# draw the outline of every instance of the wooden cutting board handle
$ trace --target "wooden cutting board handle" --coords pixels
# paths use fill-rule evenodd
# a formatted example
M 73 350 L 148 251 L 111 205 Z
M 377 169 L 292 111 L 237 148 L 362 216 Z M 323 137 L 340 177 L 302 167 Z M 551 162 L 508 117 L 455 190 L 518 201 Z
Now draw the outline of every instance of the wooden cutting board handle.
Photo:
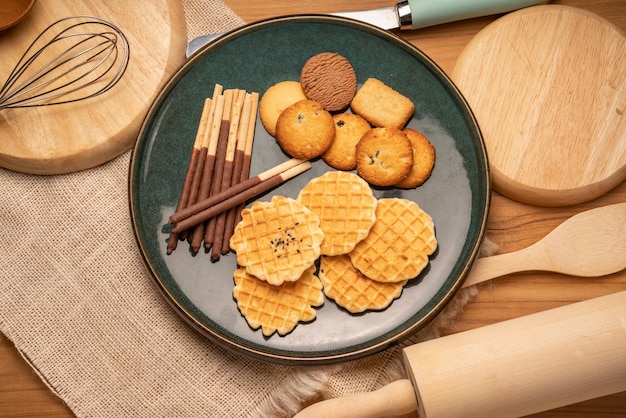
M 401 379 L 373 392 L 326 400 L 310 406 L 297 414 L 294 418 L 370 418 L 402 415 L 419 408 L 419 417 L 426 418 L 459 417 L 468 418 L 496 417 L 500 418 L 524 416 L 599 397 L 626 391 L 626 291 L 613 294 L 417 344 L 403 349 L 403 355 L 406 369 L 411 380 Z
M 420 416 L 429 418 L 452 417 L 516 417 L 528 415 L 619 392 L 626 391 L 626 291 L 613 294 L 425 342 L 406 348 L 403 352 L 406 367 L 417 393 Z

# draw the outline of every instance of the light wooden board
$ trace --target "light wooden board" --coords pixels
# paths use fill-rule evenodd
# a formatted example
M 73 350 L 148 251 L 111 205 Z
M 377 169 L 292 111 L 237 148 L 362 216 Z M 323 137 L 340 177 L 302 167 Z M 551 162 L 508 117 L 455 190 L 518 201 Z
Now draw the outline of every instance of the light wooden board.
M 17 171 L 38 174 L 55 174 L 72 172 L 90 168 L 108 161 L 126 151 L 133 145 L 146 113 L 163 85 L 183 63 L 186 43 L 186 30 L 181 2 L 174 0 L 153 0 L 139 3 L 122 0 L 39 0 L 25 19 L 14 27 L 0 33 L 0 49 L 2 56 L 0 63 L 0 83 L 4 81 L 29 44 L 47 26 L 58 19 L 74 15 L 91 15 L 107 19 L 119 27 L 130 41 L 130 61 L 127 71 L 115 87 L 99 97 L 76 103 L 36 108 L 0 110 L 0 166 Z
M 452 77 L 474 111 L 484 135 L 495 190 L 516 200 L 542 206 L 563 206 L 588 201 L 612 189 L 626 179 L 626 39 L 621 31 L 593 13 L 567 6 L 543 5 L 521 10 L 502 17 L 479 32 L 466 47 L 457 61 Z

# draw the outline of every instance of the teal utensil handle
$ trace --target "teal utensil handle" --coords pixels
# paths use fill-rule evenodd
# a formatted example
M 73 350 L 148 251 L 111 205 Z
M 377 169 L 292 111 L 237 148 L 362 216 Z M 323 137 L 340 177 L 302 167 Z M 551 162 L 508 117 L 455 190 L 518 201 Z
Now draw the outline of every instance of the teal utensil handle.
M 408 0 L 411 15 L 412 25 L 412 29 L 416 29 L 454 21 L 496 14 L 506 13 L 511 11 L 543 3 L 543 1 L 531 0 Z

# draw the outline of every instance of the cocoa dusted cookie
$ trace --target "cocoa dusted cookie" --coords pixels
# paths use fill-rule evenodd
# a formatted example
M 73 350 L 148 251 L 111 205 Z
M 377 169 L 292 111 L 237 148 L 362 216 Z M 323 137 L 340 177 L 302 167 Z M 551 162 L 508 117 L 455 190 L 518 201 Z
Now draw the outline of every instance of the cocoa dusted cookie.
M 413 165 L 408 175 L 394 186 L 401 188 L 414 188 L 422 185 L 430 176 L 434 168 L 436 151 L 434 147 L 426 136 L 416 130 L 406 127 L 403 131 L 410 141 L 413 149 Z
M 279 116 L 276 128 L 276 139 L 283 150 L 289 155 L 295 158 L 306 160 L 320 156 L 331 146 L 335 135 L 335 126 L 332 115 L 318 102 L 311 100 L 302 100 L 286 108 Z
M 393 186 L 407 176 L 413 164 L 413 151 L 410 140 L 401 130 L 394 128 L 373 128 L 361 138 L 356 147 L 356 161 L 358 174 L 369 183 L 378 186 Z
M 323 107 L 330 112 L 340 111 L 347 108 L 356 93 L 357 87 L 357 81 L 355 72 L 351 64 L 345 57 L 333 52 L 325 52 L 316 55 L 308 59 L 301 71 L 300 82 L 307 98 L 317 101 L 322 104 Z
M 330 147 L 322 156 L 323 160 L 330 166 L 338 170 L 350 171 L 356 169 L 356 145 L 365 133 L 369 131 L 371 127 L 367 121 L 358 115 L 348 113 L 334 114 L 333 118 L 335 125 L 335 137 Z

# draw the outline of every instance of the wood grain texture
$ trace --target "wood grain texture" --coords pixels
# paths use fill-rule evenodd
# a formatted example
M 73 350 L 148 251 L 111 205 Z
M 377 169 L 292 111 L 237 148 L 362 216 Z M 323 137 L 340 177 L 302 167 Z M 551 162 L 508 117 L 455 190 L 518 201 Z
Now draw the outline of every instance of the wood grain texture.
M 18 171 L 37 174 L 55 174 L 72 172 L 93 167 L 108 161 L 126 151 L 132 146 L 149 107 L 165 82 L 183 62 L 186 34 L 182 5 L 174 0 L 160 0 L 145 2 L 141 8 L 122 0 L 86 0 L 76 1 L 48 0 L 37 2 L 24 20 L 17 25 L 0 33 L 0 48 L 2 55 L 0 62 L 0 74 L 8 75 L 28 46 L 41 31 L 51 23 L 61 18 L 77 15 L 92 15 L 107 19 L 119 27 L 128 39 L 130 46 L 130 60 L 127 70 L 117 85 L 101 96 L 83 101 L 55 106 L 20 109 L 8 109 L 0 111 L 0 166 Z
M 490 161 L 494 189 L 514 199 L 538 205 L 561 206 L 588 201 L 608 191 L 626 178 L 626 44 L 626 38 L 619 28 L 591 12 L 578 8 L 560 5 L 543 5 L 514 12 L 496 21 L 477 34 L 461 53 L 451 77 L 467 99 L 475 113 L 483 133 Z
M 420 415 L 429 418 L 458 417 L 518 417 L 606 395 L 626 391 L 626 370 L 624 317 L 626 313 L 626 290 L 616 293 L 572 304 L 536 314 L 530 315 L 413 345 L 403 350 L 405 364 L 412 382 L 419 394 Z
M 481 291 L 467 305 L 450 327 L 443 330 L 444 335 L 476 328 L 602 295 L 613 293 L 626 289 L 626 270 L 606 277 L 585 279 L 556 274 L 537 273 L 509 275 L 481 287 Z M 550 208 L 534 206 L 514 201 L 497 193 L 493 193 L 487 235 L 499 245 L 499 253 L 516 251 L 534 243 L 569 217 L 585 210 L 613 203 L 626 202 L 626 181 L 609 192 L 591 201 L 571 206 Z M 60 399 L 50 392 L 40 379 L 17 353 L 9 340 L 0 335 L 0 416 L 38 417 L 47 416 L 69 418 L 74 416 Z M 451 74 L 460 53 L 473 37 L 488 24 L 494 21 L 494 16 L 414 31 L 406 32 L 401 35 L 434 59 L 445 72 Z M 249 0 L 224 0 L 246 22 L 291 13 L 312 13 L 389 6 L 392 1 L 366 0 L 357 3 L 346 0 L 331 1 L 327 0 L 277 0 L 270 2 L 257 2 Z M 618 394 L 595 399 L 537 414 L 532 418 L 614 418 L 626 416 L 626 391 Z M 626 4 L 621 0 L 564 0 L 551 3 L 575 6 L 598 14 L 626 31 Z M 410 414 L 405 417 L 415 418 L 417 414 Z
M 588 210 L 573 216 L 558 226 L 542 239 L 530 246 L 517 251 L 481 258 L 475 261 L 470 272 L 465 279 L 463 287 L 469 286 L 506 275 L 523 272 L 539 271 L 565 274 L 582 277 L 597 277 L 612 274 L 626 268 L 626 203 L 608 205 Z

